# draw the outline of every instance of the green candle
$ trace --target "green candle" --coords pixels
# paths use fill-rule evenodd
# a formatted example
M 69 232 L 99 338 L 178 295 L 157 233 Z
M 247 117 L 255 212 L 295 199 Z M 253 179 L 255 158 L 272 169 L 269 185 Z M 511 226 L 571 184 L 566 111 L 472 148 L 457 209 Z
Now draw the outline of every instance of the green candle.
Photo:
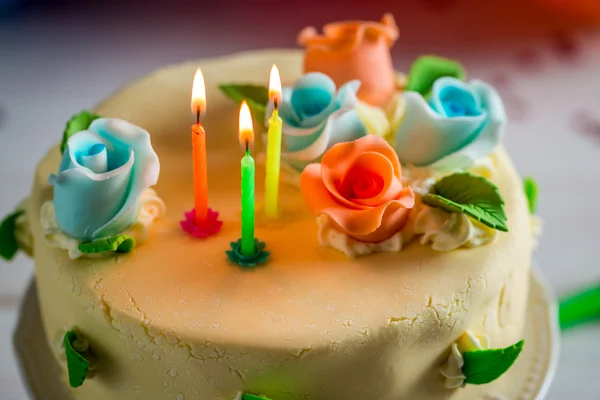
M 241 162 L 241 202 L 242 214 L 241 251 L 243 255 L 253 255 L 256 251 L 254 234 L 255 216 L 255 164 L 254 160 L 250 154 L 249 147 L 253 140 L 253 136 L 252 117 L 247 103 L 243 101 L 240 109 L 239 132 L 240 141 L 247 151 Z
M 253 158 L 248 149 L 245 156 L 242 159 L 241 163 L 242 185 L 242 225 L 241 248 L 242 254 L 247 255 L 255 254 L 254 224 L 255 222 L 255 163 Z

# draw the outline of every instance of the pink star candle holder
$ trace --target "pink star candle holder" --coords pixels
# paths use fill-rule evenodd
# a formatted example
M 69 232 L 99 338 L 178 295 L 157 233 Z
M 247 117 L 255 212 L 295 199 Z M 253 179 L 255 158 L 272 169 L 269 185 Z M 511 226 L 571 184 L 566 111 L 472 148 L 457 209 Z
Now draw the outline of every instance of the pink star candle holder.
M 185 213 L 185 220 L 180 221 L 180 224 L 183 231 L 197 238 L 205 238 L 217 234 L 221 229 L 223 222 L 217 218 L 219 213 L 209 208 L 206 219 L 197 225 L 195 221 L 196 210 L 194 209 Z

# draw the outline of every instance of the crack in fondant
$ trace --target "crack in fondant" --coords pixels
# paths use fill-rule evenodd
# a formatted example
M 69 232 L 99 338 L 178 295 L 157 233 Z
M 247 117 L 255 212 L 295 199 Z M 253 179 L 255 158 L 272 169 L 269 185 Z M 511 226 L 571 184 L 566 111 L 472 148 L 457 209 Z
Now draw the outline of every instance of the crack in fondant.
M 289 354 L 297 360 L 299 360 L 302 358 L 307 354 L 313 350 L 312 346 L 307 348 L 301 348 L 298 354 L 297 355 L 292 353 Z
M 140 308 L 134 298 L 131 294 L 126 285 L 124 283 L 124 291 L 128 297 L 131 305 L 140 315 L 142 320 L 141 323 L 142 328 L 149 339 L 150 343 L 154 342 L 154 338 L 150 331 L 149 326 L 152 320 L 148 318 L 146 313 Z
M 226 366 L 230 372 L 234 373 L 241 381 L 244 387 L 247 387 L 247 383 L 242 374 L 240 371 L 234 368 L 229 365 L 226 365 Z

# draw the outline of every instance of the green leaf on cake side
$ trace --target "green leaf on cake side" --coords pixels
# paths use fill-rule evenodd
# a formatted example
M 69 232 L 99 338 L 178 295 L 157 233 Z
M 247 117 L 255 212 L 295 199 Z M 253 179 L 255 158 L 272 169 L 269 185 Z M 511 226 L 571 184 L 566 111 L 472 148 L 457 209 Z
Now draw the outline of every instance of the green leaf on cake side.
M 16 227 L 16 221 L 19 216 L 23 214 L 24 211 L 20 210 L 12 213 L 5 218 L 0 224 L 0 257 L 4 258 L 7 261 L 11 261 L 19 250 L 19 245 L 16 239 L 14 234 Z
M 89 369 L 90 363 L 87 359 L 74 348 L 73 344 L 77 338 L 77 332 L 70 330 L 65 333 L 63 340 L 63 344 L 66 356 L 69 381 L 70 387 L 76 388 L 82 385 L 86 378 Z
M 102 117 L 85 109 L 79 113 L 73 116 L 67 123 L 65 129 L 63 133 L 63 137 L 61 145 L 61 153 L 65 153 L 64 152 L 67 146 L 68 139 L 73 135 L 78 132 L 87 129 L 93 121 Z
M 524 189 L 526 197 L 528 201 L 529 210 L 531 214 L 535 214 L 537 208 L 538 190 L 538 186 L 536 182 L 533 178 L 529 177 L 525 177 L 524 182 Z
M 242 400 L 271 400 L 270 398 L 263 396 L 256 395 L 250 394 L 244 394 L 242 398 Z
M 245 84 L 244 85 L 230 84 L 221 84 L 219 87 L 222 92 L 237 103 L 239 104 L 244 100 L 246 100 L 248 104 L 254 119 L 262 126 L 265 124 L 265 118 L 266 106 L 269 100 L 268 94 L 268 90 L 265 86 Z
M 463 355 L 464 363 L 462 371 L 465 376 L 465 383 L 478 385 L 490 383 L 498 378 L 506 372 L 513 364 L 521 353 L 524 345 L 524 340 L 522 340 L 511 346 L 501 349 L 476 350 L 472 351 L 465 351 Z
M 123 234 L 119 235 L 95 240 L 90 242 L 80 243 L 78 247 L 79 251 L 86 254 L 90 254 L 110 252 L 128 253 L 134 249 L 136 244 L 135 239 L 129 235 Z
M 466 75 L 464 69 L 460 63 L 456 61 L 438 56 L 426 55 L 416 59 L 411 66 L 405 91 L 414 91 L 419 93 L 424 96 L 428 96 L 433 86 L 433 84 L 438 78 L 445 77 L 453 77 L 464 81 Z
M 463 213 L 491 228 L 501 231 L 507 232 L 508 228 L 506 224 L 507 219 L 504 207 L 504 201 L 496 186 L 488 180 L 480 176 L 477 176 L 467 172 L 461 172 L 443 178 L 435 183 L 431 193 L 423 196 L 422 201 L 429 206 L 439 208 L 451 212 Z

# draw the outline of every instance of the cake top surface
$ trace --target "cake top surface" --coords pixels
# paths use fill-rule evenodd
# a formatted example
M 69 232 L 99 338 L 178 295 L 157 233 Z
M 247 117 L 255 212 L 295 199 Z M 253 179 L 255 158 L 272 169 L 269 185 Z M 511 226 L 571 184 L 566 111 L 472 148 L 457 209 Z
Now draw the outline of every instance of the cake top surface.
M 240 236 L 240 159 L 243 154 L 237 135 L 237 107 L 218 90 L 218 83 L 233 81 L 263 83 L 271 64 L 278 64 L 284 86 L 290 86 L 302 74 L 302 52 L 279 50 L 247 53 L 206 61 L 192 62 L 165 68 L 132 83 L 94 109 L 101 116 L 121 118 L 148 130 L 161 164 L 161 176 L 155 189 L 167 206 L 165 216 L 154 223 L 148 242 L 130 254 L 101 259 L 71 260 L 65 250 L 47 247 L 42 240 L 35 241 L 35 252 L 46 254 L 52 262 L 96 290 L 107 308 L 118 309 L 130 319 L 151 321 L 153 328 L 167 330 L 177 327 L 174 335 L 183 337 L 202 335 L 206 340 L 260 346 L 267 342 L 284 350 L 291 344 L 308 348 L 323 343 L 351 338 L 360 341 L 366 326 L 385 326 L 391 322 L 412 324 L 414 338 L 428 331 L 428 324 L 443 323 L 444 315 L 433 321 L 420 319 L 424 311 L 433 304 L 441 306 L 452 304 L 475 309 L 481 305 L 464 303 L 468 293 L 495 286 L 499 287 L 504 261 L 515 257 L 528 258 L 531 250 L 530 219 L 520 180 L 504 150 L 500 147 L 489 157 L 495 172 L 491 178 L 505 199 L 510 234 L 502 234 L 490 245 L 441 253 L 418 243 L 412 243 L 400 252 L 384 252 L 353 259 L 319 243 L 315 221 L 296 185 L 283 182 L 280 188 L 280 204 L 292 214 L 280 227 L 268 227 L 257 222 L 256 237 L 266 242 L 272 254 L 268 264 L 250 270 L 232 266 L 223 251 Z M 207 114 L 203 121 L 206 132 L 209 179 L 209 204 L 219 212 L 224 225 L 220 233 L 206 240 L 198 240 L 184 233 L 178 224 L 193 199 L 192 166 L 190 155 L 190 82 L 199 64 L 207 82 Z M 62 156 L 58 147 L 51 150 L 38 167 L 33 195 L 28 209 L 35 238 L 41 238 L 40 211 L 43 203 L 54 198 L 47 177 L 56 170 Z M 264 166 L 258 161 L 256 185 L 259 209 L 264 181 Z M 446 289 L 461 286 L 459 293 Z

